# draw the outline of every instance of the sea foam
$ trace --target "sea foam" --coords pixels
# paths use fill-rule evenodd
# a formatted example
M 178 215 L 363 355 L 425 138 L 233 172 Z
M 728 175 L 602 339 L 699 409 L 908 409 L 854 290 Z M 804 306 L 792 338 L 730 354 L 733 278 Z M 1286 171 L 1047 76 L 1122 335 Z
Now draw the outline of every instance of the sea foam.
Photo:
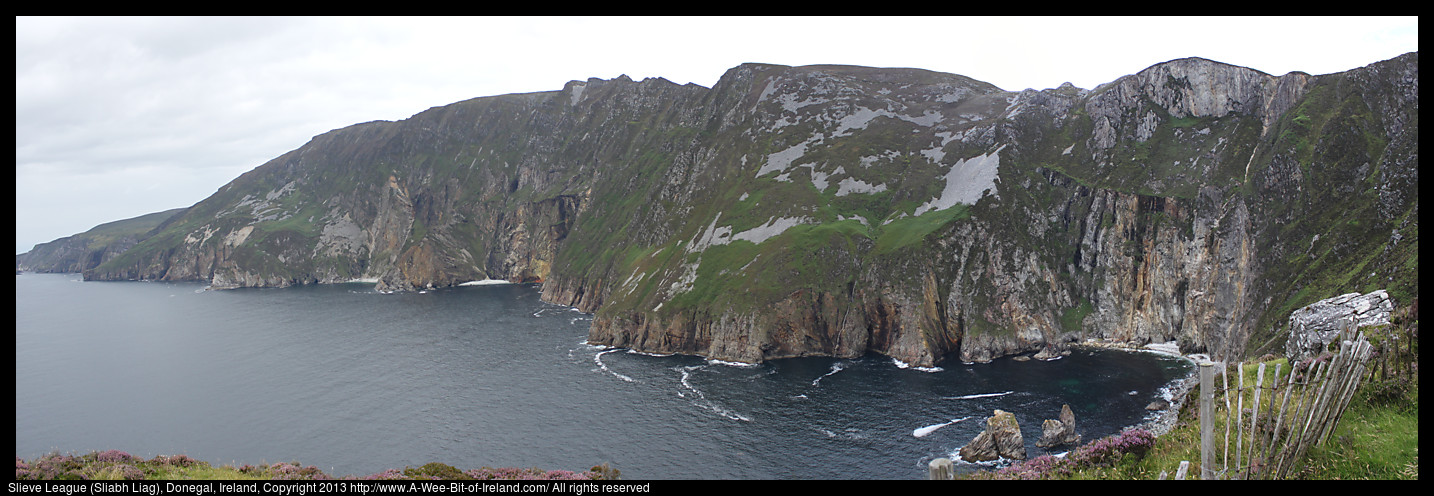
M 593 359 L 600 369 L 626 382 L 636 382 L 634 378 L 615 372 L 608 368 L 601 358 L 602 355 L 621 350 L 619 349 L 612 349 L 595 354 Z
M 461 286 L 472 286 L 495 285 L 501 285 L 514 284 L 511 282 L 506 280 L 496 279 L 484 279 L 482 280 L 469 281 L 458 284 Z
M 957 419 L 954 419 L 945 423 L 930 425 L 915 429 L 912 434 L 915 437 L 924 437 L 941 428 L 950 425 L 972 418 L 968 416 Z
M 993 393 L 988 393 L 976 394 L 953 397 L 943 397 L 943 399 L 953 399 L 962 400 L 983 398 L 992 397 L 997 397 L 1011 394 L 1015 391 L 1005 391 L 1007 392 Z

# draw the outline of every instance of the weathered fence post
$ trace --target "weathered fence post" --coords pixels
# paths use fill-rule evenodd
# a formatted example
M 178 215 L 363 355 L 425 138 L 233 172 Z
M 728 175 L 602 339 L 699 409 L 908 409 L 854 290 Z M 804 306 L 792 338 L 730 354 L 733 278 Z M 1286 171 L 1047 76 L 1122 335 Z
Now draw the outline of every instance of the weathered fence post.
M 1228 364 L 1208 361 L 1198 364 L 1200 387 L 1200 478 L 1205 480 L 1222 479 L 1283 479 L 1293 473 L 1310 448 L 1329 440 L 1362 381 L 1377 372 L 1378 363 L 1372 363 L 1377 347 L 1351 324 L 1341 331 L 1338 353 L 1306 363 L 1292 363 L 1289 372 L 1284 372 L 1282 363 L 1276 363 L 1272 374 L 1268 374 L 1266 363 L 1253 364 L 1253 384 L 1245 384 L 1243 362 L 1235 366 L 1236 381 L 1230 381 Z M 1216 449 L 1217 391 L 1224 395 L 1225 406 L 1223 454 Z M 1244 420 L 1247 389 L 1251 391 L 1249 421 Z M 1217 364 L 1223 387 L 1217 390 L 1214 385 Z M 1232 443 L 1234 448 L 1234 461 L 1230 459 Z M 1161 479 L 1169 475 L 1162 471 Z
M 1262 362 L 1258 364 L 1252 409 L 1252 416 L 1250 424 L 1249 447 L 1249 451 L 1246 458 L 1250 463 L 1252 467 L 1255 462 L 1255 457 L 1258 452 L 1256 446 L 1259 433 L 1258 427 L 1259 411 L 1261 399 L 1261 390 L 1264 386 L 1264 378 L 1266 367 L 1266 363 Z M 1246 479 L 1250 478 L 1250 470 L 1246 470 Z
M 1225 406 L 1226 415 L 1225 424 L 1225 433 L 1223 439 L 1223 451 L 1220 465 L 1222 477 L 1229 465 L 1229 451 L 1231 435 L 1231 427 L 1236 421 L 1233 417 L 1235 410 L 1231 403 L 1230 396 L 1230 386 L 1228 378 L 1228 364 L 1221 363 L 1220 370 L 1222 385 L 1222 389 Z
M 932 460 L 929 464 L 928 469 L 928 480 L 952 480 L 954 475 L 953 472 L 953 462 L 948 458 L 943 457 Z
M 1214 467 L 1214 414 L 1214 366 L 1212 362 L 1204 361 L 1199 364 L 1200 384 L 1201 454 L 1201 480 L 1214 480 L 1216 471 Z
M 1242 468 L 1246 466 L 1245 465 L 1242 458 L 1243 450 L 1243 436 L 1244 430 L 1240 428 L 1243 419 L 1244 391 L 1245 388 L 1243 376 L 1243 371 L 1244 363 L 1242 362 L 1237 364 L 1235 369 L 1237 377 L 1236 402 L 1236 407 L 1233 411 L 1235 418 L 1227 427 L 1234 426 L 1235 430 L 1236 444 L 1235 470 L 1236 478 L 1244 478 L 1237 475 L 1243 472 Z

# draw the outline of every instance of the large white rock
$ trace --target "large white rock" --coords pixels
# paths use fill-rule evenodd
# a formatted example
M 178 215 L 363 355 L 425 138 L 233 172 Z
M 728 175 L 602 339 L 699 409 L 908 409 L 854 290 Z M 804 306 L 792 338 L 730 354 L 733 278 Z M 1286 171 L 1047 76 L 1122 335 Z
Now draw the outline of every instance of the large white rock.
M 1378 290 L 1367 294 L 1349 293 L 1319 301 L 1292 312 L 1289 321 L 1290 335 L 1286 345 L 1286 356 L 1295 361 L 1318 355 L 1323 349 L 1336 339 L 1342 327 L 1348 324 L 1359 326 L 1387 324 L 1393 309 L 1393 302 L 1385 290 Z

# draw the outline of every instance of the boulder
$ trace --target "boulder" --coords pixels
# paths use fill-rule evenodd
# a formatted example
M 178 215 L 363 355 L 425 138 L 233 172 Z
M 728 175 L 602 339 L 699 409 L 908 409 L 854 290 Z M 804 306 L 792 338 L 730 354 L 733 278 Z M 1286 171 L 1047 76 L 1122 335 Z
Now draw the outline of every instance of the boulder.
M 1385 290 L 1377 290 L 1366 294 L 1350 293 L 1322 300 L 1292 312 L 1289 318 L 1289 337 L 1286 344 L 1286 356 L 1292 361 L 1299 361 L 1318 355 L 1336 339 L 1342 327 L 1346 325 L 1362 326 L 1387 324 L 1393 309 L 1393 302 Z
M 1042 437 L 1035 443 L 1039 447 L 1049 447 L 1079 443 L 1081 439 L 1080 435 L 1076 433 L 1074 415 L 1068 404 L 1062 407 L 1059 419 L 1045 419 L 1042 426 Z
M 1026 456 L 1024 440 L 1019 428 L 1018 422 L 1013 414 L 998 409 L 994 411 L 993 416 L 987 419 L 986 429 L 980 433 L 967 445 L 960 450 L 960 457 L 967 462 L 989 461 L 1004 458 L 1018 460 L 1024 460 Z

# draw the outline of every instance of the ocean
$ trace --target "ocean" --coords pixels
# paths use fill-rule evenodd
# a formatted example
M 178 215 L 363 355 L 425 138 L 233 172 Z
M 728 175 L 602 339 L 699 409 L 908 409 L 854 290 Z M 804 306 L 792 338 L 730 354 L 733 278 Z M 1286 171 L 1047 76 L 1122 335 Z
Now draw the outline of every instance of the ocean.
M 1146 404 L 1167 394 L 1164 387 L 1191 371 L 1187 360 L 1157 354 L 1083 348 L 1051 361 L 1000 359 L 988 364 L 963 364 L 951 358 L 931 369 L 917 369 L 876 354 L 858 359 L 798 358 L 753 365 L 723 363 L 690 356 L 657 356 L 585 344 L 591 315 L 540 301 L 538 285 L 475 285 L 416 293 L 381 294 L 365 283 L 207 292 L 199 283 L 83 282 L 78 274 L 16 275 L 16 455 L 28 459 L 54 451 L 76 454 L 115 448 L 141 457 L 181 454 L 218 464 L 297 462 L 336 475 L 365 475 L 438 461 L 464 470 L 483 466 L 581 470 L 606 462 L 628 479 L 922 479 L 933 458 L 950 457 L 977 434 L 994 408 L 1016 413 L 1032 457 L 1047 452 L 1035 446 L 1043 419 L 1058 417 L 1062 404 L 1070 404 L 1083 439 L 1093 440 L 1147 420 Z M 957 463 L 958 471 L 983 467 Z

